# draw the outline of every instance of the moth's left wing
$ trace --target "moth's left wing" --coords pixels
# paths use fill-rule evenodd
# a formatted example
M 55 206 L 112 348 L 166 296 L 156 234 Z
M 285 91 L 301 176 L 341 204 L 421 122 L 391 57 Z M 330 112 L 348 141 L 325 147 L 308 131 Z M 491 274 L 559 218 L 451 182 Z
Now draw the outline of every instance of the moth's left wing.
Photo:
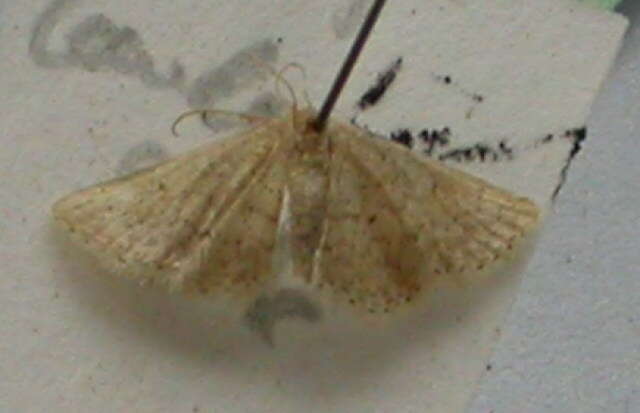
M 218 142 L 146 170 L 85 189 L 64 197 L 53 206 L 54 218 L 112 271 L 147 282 L 163 284 L 173 289 L 194 288 L 204 293 L 220 289 L 254 285 L 268 276 L 281 202 L 284 179 L 282 162 L 277 162 L 279 139 L 266 132 L 275 130 L 267 125 L 241 135 Z

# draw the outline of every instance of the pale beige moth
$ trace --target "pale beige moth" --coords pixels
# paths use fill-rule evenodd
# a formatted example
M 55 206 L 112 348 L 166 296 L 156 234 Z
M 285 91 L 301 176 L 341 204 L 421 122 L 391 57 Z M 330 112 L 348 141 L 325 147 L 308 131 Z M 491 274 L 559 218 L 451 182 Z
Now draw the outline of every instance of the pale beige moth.
M 253 129 L 136 173 L 70 194 L 53 205 L 54 218 L 111 271 L 148 283 L 164 285 L 171 289 L 215 297 L 227 293 L 256 298 L 278 281 L 275 252 L 284 227 L 288 228 L 285 240 L 293 274 L 301 283 L 334 296 L 336 303 L 373 313 L 391 312 L 416 301 L 438 278 L 469 279 L 509 259 L 539 221 L 540 211 L 533 202 L 370 133 L 356 126 L 327 118 L 338 93 L 332 93 L 318 115 L 315 110 L 294 105 L 286 116 L 275 118 L 251 118 Z M 340 90 L 384 2 L 376 1 L 332 91 Z

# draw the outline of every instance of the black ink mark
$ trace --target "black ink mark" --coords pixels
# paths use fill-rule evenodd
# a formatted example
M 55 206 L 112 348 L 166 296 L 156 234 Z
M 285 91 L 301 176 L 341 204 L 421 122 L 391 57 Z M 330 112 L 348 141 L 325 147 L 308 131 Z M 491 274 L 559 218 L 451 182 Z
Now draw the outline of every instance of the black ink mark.
M 500 152 L 506 155 L 507 159 L 513 159 L 513 148 L 509 147 L 504 139 L 499 142 L 499 148 Z
M 504 159 L 511 160 L 514 158 L 514 149 L 508 146 L 504 140 L 499 142 L 498 147 L 495 148 L 483 143 L 477 143 L 471 146 L 469 146 L 453 149 L 438 156 L 438 159 L 442 161 L 450 160 L 458 162 L 466 162 L 478 160 L 482 162 L 489 160 L 496 162 Z
M 489 139 L 493 143 L 477 142 L 469 145 L 452 147 L 452 130 L 448 127 L 437 129 L 424 128 L 415 133 L 410 128 L 402 127 L 388 133 L 373 130 L 365 124 L 360 124 L 355 115 L 350 121 L 353 125 L 363 128 L 373 135 L 384 138 L 444 162 L 496 162 L 511 161 L 517 158 L 520 153 L 535 149 L 550 143 L 559 138 L 569 138 L 574 140 L 574 146 L 569 155 L 570 160 L 576 156 L 586 135 L 586 128 L 580 128 L 570 129 L 560 133 L 547 133 L 535 138 L 527 145 L 513 145 L 506 139 L 500 138 Z
M 464 96 L 470 99 L 473 103 L 471 107 L 466 111 L 465 116 L 466 119 L 470 119 L 472 116 L 476 106 L 484 102 L 486 98 L 482 94 L 469 91 L 454 81 L 451 75 L 441 75 L 433 74 L 434 78 L 438 81 L 446 85 L 451 85 L 460 93 Z
M 447 126 L 439 130 L 437 129 L 423 129 L 416 134 L 406 128 L 401 128 L 390 133 L 388 138 L 392 141 L 403 145 L 409 148 L 414 148 L 417 139 L 424 146 L 426 146 L 424 153 L 430 156 L 436 147 L 442 148 L 448 145 L 450 140 L 450 130 Z
M 444 127 L 444 128 L 440 130 L 434 129 L 430 131 L 426 129 L 421 130 L 418 135 L 422 142 L 426 145 L 425 154 L 431 156 L 436 145 L 440 147 L 444 147 L 448 145 L 450 141 L 450 130 L 448 127 Z
M 560 178 L 551 198 L 554 202 L 567 179 L 568 171 L 572 162 L 578 153 L 581 151 L 583 143 L 587 136 L 587 128 L 585 127 L 578 128 L 567 130 L 564 135 L 565 138 L 573 140 L 573 144 L 566 161 L 560 173 Z
M 390 86 L 396 78 L 398 72 L 401 68 L 403 59 L 400 57 L 388 68 L 383 72 L 378 75 L 376 83 L 365 92 L 359 100 L 357 105 L 359 109 L 364 110 L 376 104 L 384 95 Z
M 409 148 L 413 148 L 414 138 L 411 132 L 407 129 L 400 129 L 394 132 L 391 132 L 390 137 L 392 141 L 396 142 L 408 147 Z

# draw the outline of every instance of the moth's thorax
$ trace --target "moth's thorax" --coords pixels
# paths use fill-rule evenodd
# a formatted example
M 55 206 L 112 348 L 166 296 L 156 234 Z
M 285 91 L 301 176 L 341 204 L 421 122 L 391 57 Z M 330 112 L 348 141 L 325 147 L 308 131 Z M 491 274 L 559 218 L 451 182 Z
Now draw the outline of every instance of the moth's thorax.
M 310 108 L 300 110 L 293 106 L 289 115 L 283 119 L 287 131 L 282 137 L 287 141 L 286 145 L 292 148 L 293 152 L 292 155 L 298 157 L 305 155 L 309 155 L 313 156 L 314 153 L 326 151 L 326 146 L 327 136 L 325 132 L 317 132 L 311 125 L 316 116 L 316 112 Z

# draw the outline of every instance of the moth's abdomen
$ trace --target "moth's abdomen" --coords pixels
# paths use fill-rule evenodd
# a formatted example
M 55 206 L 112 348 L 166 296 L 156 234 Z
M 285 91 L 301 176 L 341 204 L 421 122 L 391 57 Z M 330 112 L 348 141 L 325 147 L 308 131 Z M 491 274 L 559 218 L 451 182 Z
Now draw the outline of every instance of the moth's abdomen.
M 321 152 L 312 154 L 303 154 L 298 158 L 291 161 L 288 173 L 288 180 L 287 184 L 290 196 L 290 210 L 291 214 L 290 231 L 291 248 L 295 274 L 302 276 L 305 280 L 310 281 L 313 270 L 313 263 L 315 254 L 319 246 L 327 213 L 327 195 L 329 188 L 329 182 L 327 154 Z

